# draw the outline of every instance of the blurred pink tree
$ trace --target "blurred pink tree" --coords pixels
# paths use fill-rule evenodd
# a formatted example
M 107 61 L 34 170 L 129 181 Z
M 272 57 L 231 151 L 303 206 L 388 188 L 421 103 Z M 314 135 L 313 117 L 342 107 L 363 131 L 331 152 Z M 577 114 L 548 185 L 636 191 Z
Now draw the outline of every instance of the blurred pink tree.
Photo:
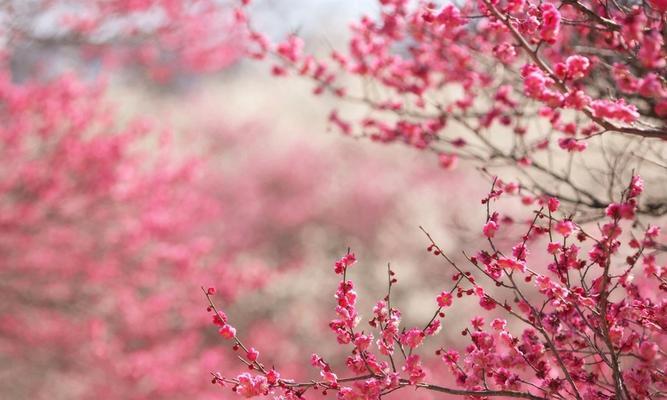
M 218 71 L 231 65 L 240 55 L 234 15 L 228 2 L 213 0 L 66 0 L 60 1 L 46 0 L 26 1 L 4 1 L 0 6 L 3 16 L 2 32 L 7 40 L 9 62 L 16 67 L 19 63 L 22 69 L 32 62 L 38 72 L 52 73 L 54 65 L 43 61 L 52 59 L 53 54 L 67 54 L 74 60 L 90 61 L 98 58 L 106 68 L 133 66 L 156 82 L 165 83 L 181 74 L 194 74 Z
M 140 66 L 158 81 L 184 73 L 195 74 L 220 70 L 238 58 L 231 9 L 216 1 L 164 1 L 3 2 L 5 38 L 0 77 L 0 258 L 0 375 L 11 384 L 0 387 L 0 398 L 219 398 L 200 372 L 230 364 L 227 356 L 210 348 L 213 343 L 205 315 L 198 318 L 201 302 L 199 285 L 215 285 L 221 298 L 229 303 L 264 286 L 266 282 L 307 261 L 307 231 L 324 226 L 330 236 L 348 237 L 355 235 L 372 242 L 382 218 L 393 210 L 393 199 L 368 190 L 362 181 L 375 170 L 370 164 L 343 190 L 332 190 L 332 179 L 323 179 L 336 165 L 340 149 L 323 154 L 302 139 L 267 153 L 260 145 L 268 134 L 258 120 L 246 127 L 226 125 L 223 117 L 216 118 L 214 129 L 195 120 L 190 128 L 203 138 L 203 151 L 182 151 L 177 136 L 159 122 L 136 116 L 126 124 L 108 100 L 102 79 L 81 79 L 89 55 L 115 60 L 124 68 Z M 44 60 L 23 66 L 21 53 L 48 44 L 59 51 L 67 47 L 84 55 L 64 74 Z M 269 321 L 249 321 L 248 328 L 257 327 L 275 343 L 282 341 Z M 355 217 L 355 224 L 344 222 L 343 217 Z M 46 18 L 46 32 L 40 23 Z

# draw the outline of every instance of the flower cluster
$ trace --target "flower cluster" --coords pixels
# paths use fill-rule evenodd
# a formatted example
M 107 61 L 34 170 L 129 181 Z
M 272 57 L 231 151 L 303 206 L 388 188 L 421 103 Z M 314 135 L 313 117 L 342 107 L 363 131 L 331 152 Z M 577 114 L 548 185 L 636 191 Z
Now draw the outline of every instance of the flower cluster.
M 663 2 L 603 4 L 593 1 L 480 0 L 441 5 L 431 2 L 413 3 L 407 0 L 378 1 L 379 14 L 363 16 L 352 25 L 347 53 L 335 48 L 328 57 L 316 57 L 304 51 L 304 42 L 293 35 L 275 44 L 247 23 L 248 51 L 254 58 L 267 58 L 278 76 L 298 75 L 314 81 L 316 95 L 328 92 L 341 99 L 364 104 L 368 110 L 361 119 L 347 118 L 343 109 L 330 113 L 330 124 L 345 134 L 385 143 L 400 142 L 420 150 L 429 149 L 445 170 L 455 169 L 459 160 L 472 160 L 488 169 L 502 165 L 514 166 L 534 183 L 524 185 L 537 194 L 554 194 L 565 184 L 576 194 L 561 200 L 601 210 L 607 199 L 585 188 L 572 177 L 553 173 L 559 149 L 568 152 L 559 158 L 568 169 L 591 175 L 587 181 L 601 180 L 577 153 L 589 152 L 606 158 L 603 139 L 596 137 L 614 132 L 626 133 L 627 146 L 644 138 L 667 139 L 667 84 L 665 80 L 667 52 L 663 34 L 666 27 Z M 350 77 L 373 83 L 374 90 L 355 93 Z M 238 9 L 247 22 L 252 19 L 251 9 L 243 6 Z M 662 211 L 640 205 L 641 212 L 659 215 Z M 629 177 L 628 170 L 614 173 Z M 638 161 L 649 156 L 640 153 Z M 494 224 L 488 224 L 490 235 Z M 556 151 L 548 151 L 556 143 Z
M 656 241 L 661 234 L 655 225 L 640 228 L 641 238 L 635 237 L 632 227 L 621 224 L 626 218 L 637 223 L 635 214 L 621 209 L 635 210 L 637 198 L 645 188 L 641 178 L 633 176 L 620 201 L 608 207 L 608 218 L 596 233 L 568 218 L 558 218 L 559 201 L 554 198 L 545 199 L 528 222 L 519 243 L 512 247 L 512 257 L 505 257 L 502 243 L 487 235 L 489 247 L 465 258 L 466 267 L 447 255 L 426 231 L 430 244 L 427 250 L 454 270 L 453 286 L 434 297 L 436 308 L 430 321 L 422 328 L 401 327 L 401 312 L 391 302 L 391 287 L 398 282 L 395 273 L 389 268 L 387 295 L 374 306 L 369 326 L 379 338 L 373 346 L 374 334 L 356 332 L 359 323 L 352 281 L 342 279 L 336 292 L 336 318 L 330 324 L 341 346 L 346 346 L 350 352 L 346 364 L 336 371 L 318 355 L 312 355 L 311 364 L 320 370 L 321 380 L 298 383 L 293 380 L 279 379 L 257 394 L 281 395 L 288 399 L 303 398 L 308 390 L 334 391 L 340 400 L 373 400 L 397 390 L 410 387 L 472 398 L 497 396 L 536 399 L 651 399 L 667 389 L 663 367 L 666 355 L 660 350 L 667 342 L 667 283 L 667 268 L 658 264 L 657 257 L 661 252 Z M 456 326 L 458 322 L 447 318 L 443 310 L 453 307 L 464 296 L 478 296 L 480 311 L 460 333 L 470 341 L 463 349 L 447 345 L 435 336 L 442 327 Z M 441 362 L 428 371 L 423 362 L 429 353 L 417 354 L 427 340 L 438 343 L 434 355 Z M 224 378 L 216 372 L 214 381 L 232 384 L 235 391 L 242 394 L 249 375 L 245 373 L 234 378 Z M 508 185 L 495 180 L 491 192 L 484 200 L 485 204 L 505 196 Z M 268 375 L 264 365 L 253 359 L 246 364 L 260 372 L 256 380 Z M 432 383 L 437 380 L 455 383 L 456 387 Z M 634 271 L 637 264 L 644 264 L 643 275 Z M 498 220 L 498 214 L 489 212 L 487 221 Z M 246 348 L 236 336 L 234 348 Z M 214 315 L 221 315 L 210 302 Z

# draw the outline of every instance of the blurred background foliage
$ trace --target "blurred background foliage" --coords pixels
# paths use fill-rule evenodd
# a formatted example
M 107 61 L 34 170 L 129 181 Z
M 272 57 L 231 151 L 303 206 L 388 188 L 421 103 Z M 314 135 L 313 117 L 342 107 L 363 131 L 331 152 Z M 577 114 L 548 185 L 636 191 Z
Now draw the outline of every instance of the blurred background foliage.
M 330 279 L 333 261 L 351 246 L 360 260 L 354 276 L 361 283 L 361 298 L 376 298 L 383 293 L 386 262 L 391 262 L 399 277 L 396 300 L 417 324 L 430 317 L 433 296 L 451 279 L 441 264 L 425 256 L 426 241 L 417 226 L 424 225 L 454 253 L 461 243 L 481 239 L 467 229 L 466 220 L 482 221 L 476 201 L 489 189 L 473 170 L 444 171 L 417 152 L 345 138 L 330 130 L 326 119 L 333 100 L 312 98 L 312 84 L 295 78 L 274 80 L 268 64 L 240 59 L 226 3 L 205 17 L 175 13 L 164 26 L 154 11 L 139 10 L 140 17 L 127 17 L 136 11 L 131 1 L 111 1 L 99 16 L 87 9 L 98 1 L 2 1 L 3 51 L 3 155 L 0 260 L 0 398 L 68 399 L 77 398 L 141 399 L 220 398 L 231 395 L 208 383 L 208 371 L 236 368 L 233 354 L 222 346 L 207 319 L 200 285 L 221 288 L 221 302 L 250 342 L 270 352 L 283 371 L 309 377 L 298 354 L 325 341 L 335 282 Z M 257 2 L 255 22 L 277 38 L 298 31 L 313 52 L 325 54 L 345 42 L 347 23 L 362 13 L 376 11 L 374 1 L 273 1 Z M 46 134 L 14 122 L 47 119 Z M 71 127 L 78 117 L 103 128 Z M 42 184 L 27 196 L 20 196 L 35 179 Z M 138 26 L 141 32 L 125 35 L 128 25 Z M 446 336 L 455 338 L 460 330 L 444 328 Z M 9 132 L 15 132 L 21 145 L 11 144 Z M 300 321 L 298 327 L 282 321 Z

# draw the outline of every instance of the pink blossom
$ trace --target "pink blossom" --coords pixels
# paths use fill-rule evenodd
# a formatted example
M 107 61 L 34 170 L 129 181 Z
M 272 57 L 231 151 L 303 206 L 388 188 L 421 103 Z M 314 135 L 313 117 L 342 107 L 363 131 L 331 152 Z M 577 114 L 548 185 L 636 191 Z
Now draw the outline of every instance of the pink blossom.
M 320 374 L 324 380 L 325 381 L 331 384 L 337 384 L 338 380 L 337 375 L 332 372 L 329 370 L 323 369 L 320 373 Z
M 527 95 L 531 97 L 540 99 L 543 95 L 546 90 L 547 85 L 551 83 L 549 79 L 539 70 L 530 70 L 524 77 L 524 91 Z
M 580 79 L 584 77 L 588 74 L 590 66 L 590 61 L 587 57 L 578 55 L 573 55 L 575 56 L 570 56 L 566 59 L 565 63 L 567 71 L 567 76 L 573 79 Z
M 348 267 L 352 265 L 356 262 L 356 258 L 354 254 L 355 253 L 348 253 L 336 262 L 334 266 L 334 270 L 336 274 L 342 274 Z
M 570 152 L 581 152 L 586 149 L 588 145 L 585 141 L 577 140 L 573 138 L 567 137 L 569 138 L 559 138 L 558 141 L 559 147 Z
M 428 336 L 433 336 L 437 334 L 438 334 L 441 329 L 441 324 L 440 320 L 437 319 L 432 322 L 429 325 L 424 331 L 424 333 Z
M 525 195 L 527 196 L 522 196 L 521 200 L 522 204 L 527 205 L 531 205 L 536 200 L 531 196 Z
M 437 298 L 437 303 L 439 307 L 448 307 L 452 305 L 452 300 L 453 298 L 451 294 L 447 292 L 443 291 Z
M 230 340 L 235 338 L 236 334 L 236 329 L 230 325 L 226 324 L 219 329 L 219 334 L 224 338 Z
M 267 381 L 270 385 L 274 385 L 279 382 L 280 376 L 280 374 L 274 369 L 272 369 L 267 372 L 266 379 L 267 377 Z
M 464 24 L 467 22 L 466 19 L 462 17 L 460 12 L 458 8 L 451 4 L 447 4 L 437 16 L 437 21 L 442 24 L 446 25 L 448 29 L 452 29 Z
M 505 330 L 505 329 L 507 325 L 507 321 L 505 320 L 496 318 L 492 321 L 491 325 L 493 328 L 494 329 L 500 331 Z
M 424 336 L 425 336 L 424 332 L 420 329 L 416 328 L 412 328 L 402 334 L 400 338 L 401 343 L 411 348 L 415 348 L 420 346 L 423 342 Z
M 568 93 L 565 97 L 564 102 L 564 106 L 568 108 L 572 108 L 574 109 L 581 110 L 587 107 L 591 103 L 592 99 L 581 90 L 576 90 Z
M 627 104 L 623 99 L 614 101 L 608 100 L 595 100 L 591 102 L 591 107 L 595 116 L 601 118 L 606 118 L 619 120 L 625 122 L 633 122 L 639 118 L 639 114 L 635 105 Z
M 554 43 L 560 32 L 561 15 L 556 6 L 550 3 L 543 3 L 540 7 L 542 14 L 542 22 L 540 28 L 540 35 L 543 40 L 552 43 Z
M 649 226 L 646 231 L 646 236 L 651 239 L 655 239 L 660 235 L 661 229 L 657 226 Z
M 263 396 L 268 394 L 269 386 L 266 377 L 260 375 L 254 376 L 248 373 L 243 373 L 237 377 L 238 383 L 236 387 L 236 392 L 240 395 L 246 398 L 250 398 L 259 396 Z
M 631 198 L 639 196 L 644 190 L 644 184 L 643 180 L 640 176 L 636 175 L 634 175 L 631 180 L 628 196 Z
M 553 213 L 557 211 L 560 205 L 560 201 L 557 198 L 553 197 L 549 197 L 548 201 L 547 202 L 548 208 L 551 213 Z
M 515 258 L 519 260 L 525 260 L 529 252 L 525 244 L 523 243 L 519 243 L 512 248 L 512 253 Z
M 635 213 L 635 205 L 630 203 L 612 203 L 607 207 L 605 211 L 607 216 L 614 218 L 629 219 L 634 219 Z
M 569 220 L 563 220 L 556 222 L 554 225 L 554 230 L 560 234 L 566 237 L 570 235 L 571 235 L 575 228 L 574 224 Z
M 556 254 L 561 250 L 561 246 L 559 243 L 553 242 L 551 242 L 547 244 L 547 252 L 550 254 Z
M 483 295 L 485 296 L 480 297 L 479 304 L 482 308 L 488 311 L 495 309 L 496 305 L 496 303 L 492 298 L 487 295 Z
M 338 392 L 338 398 L 341 400 L 368 400 L 380 398 L 384 385 L 380 382 L 376 380 L 366 380 L 359 382 L 354 382 L 351 387 L 346 386 L 341 388 Z
M 359 335 L 354 339 L 354 343 L 357 348 L 361 351 L 366 351 L 372 342 L 373 340 L 373 335 Z
M 246 356 L 247 359 L 252 362 L 256 361 L 259 355 L 259 352 L 254 348 L 250 348 L 247 353 Z
M 414 354 L 409 356 L 408 356 L 402 369 L 409 374 L 409 380 L 411 384 L 421 383 L 425 379 L 426 374 L 422 367 L 420 357 Z
M 491 220 L 484 225 L 483 230 L 484 235 L 488 238 L 493 238 L 498 228 L 498 224 L 495 221 Z
M 508 43 L 502 43 L 493 49 L 493 53 L 502 63 L 509 64 L 513 62 L 517 58 L 517 54 L 514 46 Z
M 441 167 L 447 170 L 450 170 L 455 169 L 458 163 L 458 156 L 454 154 L 450 154 L 442 153 L 439 155 L 439 159 Z
M 483 316 L 478 315 L 473 317 L 470 321 L 471 324 L 475 330 L 480 330 L 484 327 L 485 323 L 485 320 Z
M 277 53 L 291 62 L 295 62 L 301 58 L 304 44 L 303 40 L 299 36 L 291 35 L 287 40 L 281 43 L 277 47 Z
M 659 272 L 660 267 L 656 264 L 655 256 L 654 255 L 650 255 L 648 256 L 644 256 L 642 259 L 643 270 L 646 276 L 648 277 L 653 276 L 657 274 L 659 275 L 660 270 Z
M 525 271 L 526 265 L 524 261 L 516 260 L 517 259 L 504 258 L 500 258 L 498 261 L 498 266 L 503 269 L 517 270 L 523 272 Z
M 320 368 L 319 367 L 322 365 L 322 358 L 318 355 L 314 353 L 313 353 L 310 358 L 310 362 L 311 366 Z

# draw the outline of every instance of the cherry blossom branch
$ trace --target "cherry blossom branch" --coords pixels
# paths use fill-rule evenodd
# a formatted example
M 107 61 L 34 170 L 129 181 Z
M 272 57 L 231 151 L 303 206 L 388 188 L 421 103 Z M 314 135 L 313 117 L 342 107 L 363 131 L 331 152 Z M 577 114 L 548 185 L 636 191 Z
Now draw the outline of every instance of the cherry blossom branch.
M 502 22 L 507 28 L 520 46 L 539 68 L 553 80 L 556 86 L 562 94 L 567 94 L 570 92 L 566 85 L 559 79 L 545 61 L 540 58 L 538 52 L 539 48 L 533 49 L 527 41 L 510 20 L 508 16 L 502 14 L 490 0 L 483 0 L 486 6 L 496 18 Z M 618 132 L 628 134 L 649 138 L 657 138 L 667 140 L 667 130 L 655 127 L 647 128 L 648 129 L 629 126 L 618 126 L 602 118 L 595 116 L 591 108 L 587 106 L 581 110 L 585 115 L 608 131 Z

